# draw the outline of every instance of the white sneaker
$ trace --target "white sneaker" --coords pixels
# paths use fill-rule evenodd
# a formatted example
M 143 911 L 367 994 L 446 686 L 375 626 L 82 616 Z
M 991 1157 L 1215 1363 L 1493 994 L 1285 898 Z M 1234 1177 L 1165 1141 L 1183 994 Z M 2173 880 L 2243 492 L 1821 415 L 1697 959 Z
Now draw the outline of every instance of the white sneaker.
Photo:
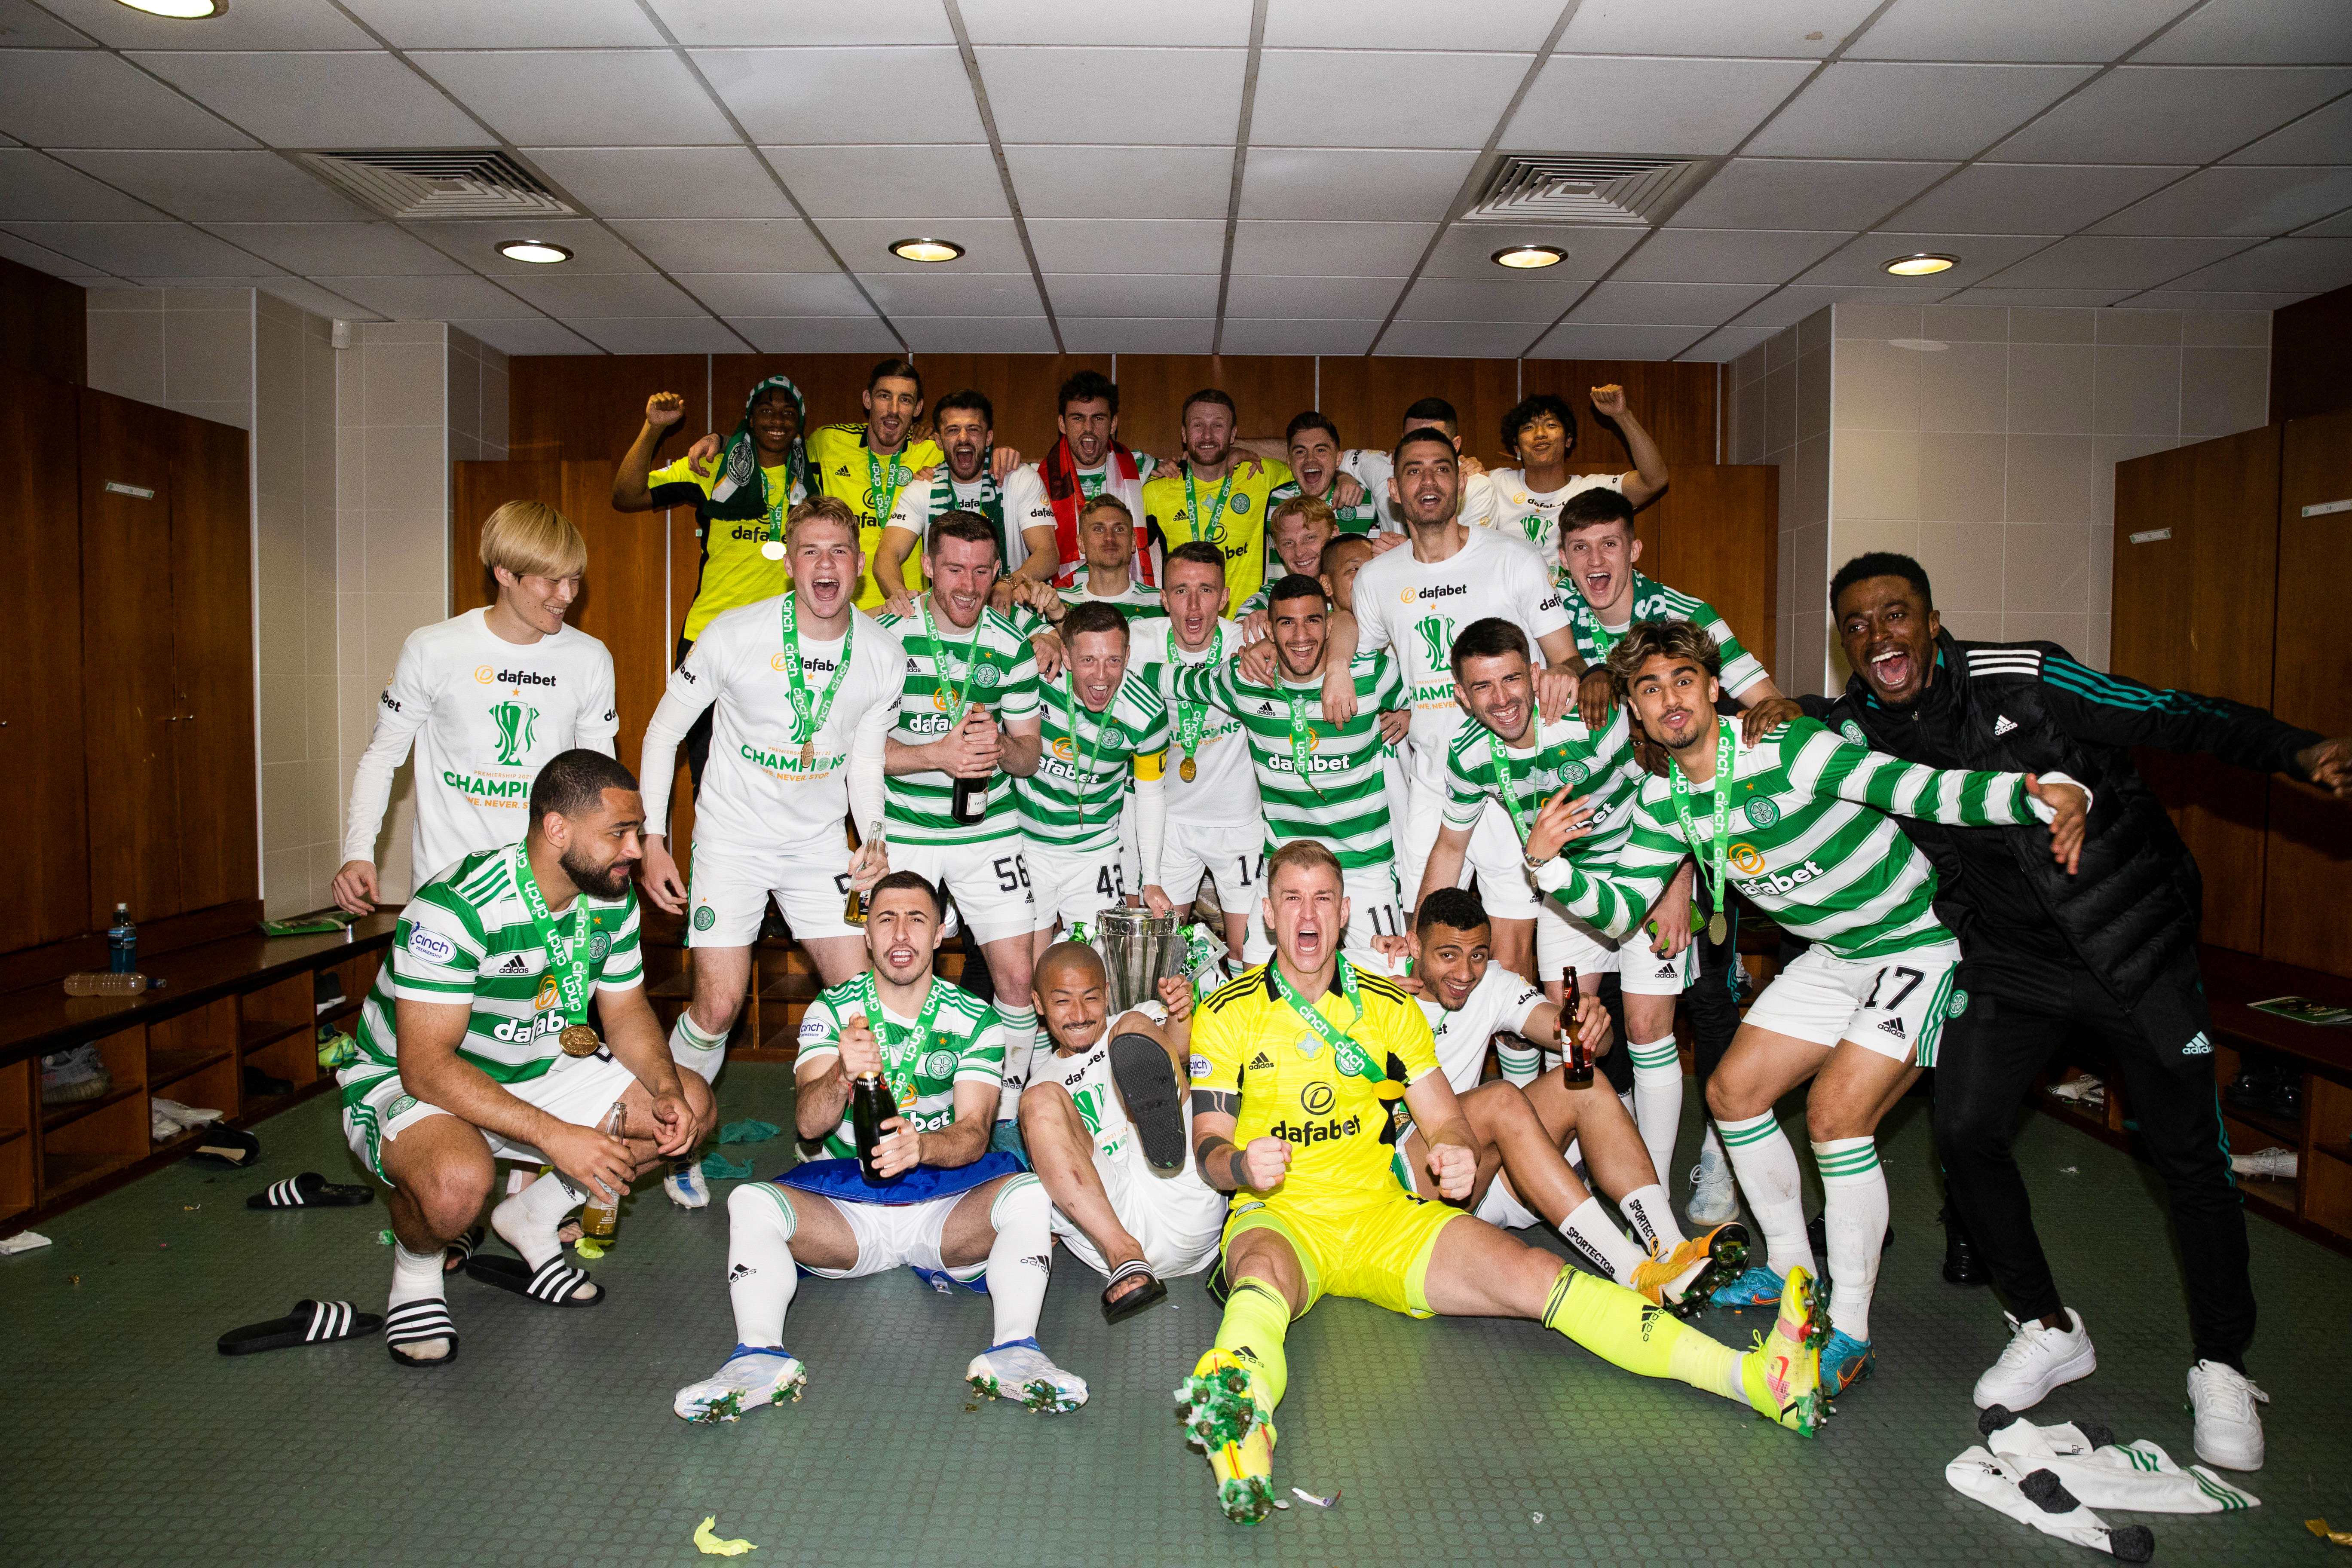
M 1685 1214 L 1694 1226 L 1708 1228 L 1736 1220 L 1738 1212 L 1733 1172 L 1727 1157 L 1711 1147 L 1703 1149 L 1699 1163 L 1690 1173 L 1694 1192 Z
M 745 1412 L 775 1403 L 781 1396 L 798 1402 L 806 1383 L 805 1370 L 799 1361 L 779 1348 L 753 1348 L 738 1344 L 728 1361 L 713 1376 L 678 1390 L 673 1403 L 674 1414 L 686 1420 L 711 1424 L 737 1421 Z
M 2271 1397 L 2243 1374 L 2221 1363 L 2200 1359 L 2187 1376 L 2188 1400 L 2193 1414 L 2194 1449 L 2199 1459 L 2212 1467 L 2244 1471 L 2260 1470 L 2264 1460 L 2264 1439 L 2256 1403 L 2269 1404 Z
M 1045 1356 L 1034 1336 L 995 1346 L 976 1356 L 967 1368 L 966 1379 L 977 1394 L 990 1398 L 1013 1397 L 1037 1414 L 1068 1413 L 1085 1405 L 1089 1393 L 1084 1380 L 1057 1367 Z
M 684 1208 L 699 1209 L 707 1206 L 709 1200 L 709 1188 L 698 1163 L 691 1160 L 677 1162 L 663 1180 L 663 1190 L 672 1203 Z
M 2240 1175 L 2291 1180 L 2298 1174 L 2299 1158 L 2295 1151 L 2280 1146 L 2231 1156 L 2233 1172 Z
M 2095 1350 L 2081 1315 L 2069 1310 L 2070 1328 L 2044 1329 L 2038 1321 L 2022 1323 L 2013 1316 L 2003 1314 L 2013 1337 L 1995 1364 L 1977 1381 L 1972 1398 L 1979 1409 L 2000 1405 L 2017 1414 L 2036 1406 L 2058 1386 L 2090 1375 L 2096 1368 Z

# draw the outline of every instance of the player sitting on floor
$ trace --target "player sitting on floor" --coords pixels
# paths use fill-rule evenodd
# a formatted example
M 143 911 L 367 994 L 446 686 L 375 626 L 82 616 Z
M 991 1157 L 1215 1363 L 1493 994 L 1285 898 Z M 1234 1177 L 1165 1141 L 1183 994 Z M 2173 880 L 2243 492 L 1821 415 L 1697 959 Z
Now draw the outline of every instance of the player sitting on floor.
M 967 1379 L 982 1396 L 1013 1395 L 1037 1412 L 1073 1411 L 1087 1401 L 1087 1384 L 1047 1360 L 1034 1336 L 1051 1268 L 1050 1205 L 1045 1189 L 1007 1152 L 989 1152 L 1005 1047 L 993 1010 L 933 973 L 944 908 L 934 886 L 917 872 L 898 871 L 881 879 L 868 900 L 866 939 L 873 969 L 819 995 L 803 1018 L 795 1071 L 797 1133 L 805 1140 L 824 1139 L 828 1158 L 803 1163 L 775 1181 L 742 1183 L 730 1197 L 729 1278 L 738 1344 L 717 1373 L 677 1391 L 673 1410 L 689 1421 L 730 1421 L 782 1395 L 797 1399 L 807 1378 L 802 1363 L 782 1348 L 782 1325 L 803 1269 L 824 1279 L 858 1279 L 906 1264 L 943 1291 L 959 1282 L 991 1296 L 994 1342 L 967 1367 Z M 862 1176 L 850 1109 L 853 1079 L 879 1073 L 898 1114 L 885 1120 L 873 1161 L 885 1184 L 870 1187 Z

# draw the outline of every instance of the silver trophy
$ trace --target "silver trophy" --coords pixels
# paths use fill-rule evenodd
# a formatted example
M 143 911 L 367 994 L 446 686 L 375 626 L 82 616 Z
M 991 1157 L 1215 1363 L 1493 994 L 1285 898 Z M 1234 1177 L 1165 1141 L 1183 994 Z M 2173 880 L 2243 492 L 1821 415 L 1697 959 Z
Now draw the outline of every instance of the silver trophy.
M 1185 946 L 1179 920 L 1176 914 L 1154 915 L 1141 910 L 1106 908 L 1099 912 L 1087 938 L 1102 959 L 1108 978 L 1110 1008 L 1113 1015 L 1148 1001 L 1158 1001 L 1157 984 L 1162 977 L 1185 974 Z

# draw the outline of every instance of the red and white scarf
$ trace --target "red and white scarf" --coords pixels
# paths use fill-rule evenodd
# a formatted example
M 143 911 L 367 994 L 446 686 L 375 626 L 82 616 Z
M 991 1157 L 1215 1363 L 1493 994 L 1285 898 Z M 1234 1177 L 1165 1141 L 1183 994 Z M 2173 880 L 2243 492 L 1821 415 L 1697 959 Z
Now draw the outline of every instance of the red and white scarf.
M 1087 497 L 1079 482 L 1078 470 L 1066 437 L 1057 441 L 1039 466 L 1045 494 L 1055 516 L 1058 563 L 1055 583 L 1060 586 L 1071 585 L 1082 560 L 1077 527 L 1079 515 Z M 1157 587 L 1155 564 L 1150 546 L 1142 501 L 1140 469 L 1130 448 L 1115 442 L 1108 459 L 1104 491 L 1116 495 L 1128 507 L 1135 525 L 1136 555 L 1131 568 L 1137 582 Z

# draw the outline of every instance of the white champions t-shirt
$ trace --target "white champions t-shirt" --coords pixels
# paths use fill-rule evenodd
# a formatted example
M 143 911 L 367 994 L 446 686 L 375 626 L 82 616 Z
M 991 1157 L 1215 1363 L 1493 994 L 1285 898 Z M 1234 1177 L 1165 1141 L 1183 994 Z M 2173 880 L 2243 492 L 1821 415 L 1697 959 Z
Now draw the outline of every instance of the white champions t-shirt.
M 1163 774 L 1167 821 L 1203 828 L 1257 826 L 1263 811 L 1248 738 L 1237 718 L 1212 704 L 1202 717 L 1198 747 L 1193 755 L 1197 775 L 1189 783 L 1181 777 L 1180 705 L 1168 703 L 1171 742 Z M 1135 623 L 1130 628 L 1132 643 L 1129 663 L 1157 690 L 1162 689 L 1156 668 L 1172 659 L 1181 666 L 1194 667 L 1231 658 L 1243 646 L 1242 631 L 1236 623 L 1221 619 L 1209 648 L 1190 654 L 1175 644 L 1171 621 L 1163 618 Z
M 1124 1013 L 1110 1017 L 1101 1037 L 1087 1049 L 1066 1056 L 1044 1041 L 1031 1061 L 1028 1086 L 1053 1082 L 1065 1088 L 1093 1138 L 1097 1154 L 1116 1160 L 1133 1143 L 1134 1129 L 1108 1068 L 1108 1047 Z M 1185 1162 L 1181 1169 L 1163 1178 L 1167 1181 L 1206 1192 L 1192 1163 L 1188 1107 Z M 1164 1027 L 1166 1009 L 1154 1001 L 1129 1009 Z
M 1496 510 L 1486 520 L 1486 525 L 1524 538 L 1536 548 L 1548 565 L 1556 565 L 1559 558 L 1559 512 L 1561 505 L 1573 495 L 1589 489 L 1604 488 L 1622 492 L 1622 473 L 1573 475 L 1562 488 L 1549 491 L 1530 490 L 1521 469 L 1500 469 L 1491 475 L 1496 495 Z
M 1447 750 L 1467 718 L 1456 702 L 1451 663 L 1453 645 L 1463 630 L 1480 619 L 1497 616 L 1516 623 L 1534 650 L 1539 637 L 1569 627 L 1569 618 L 1550 574 L 1532 547 L 1499 531 L 1472 526 L 1457 553 L 1433 564 L 1417 561 L 1410 545 L 1378 554 L 1360 570 L 1353 592 L 1360 652 L 1388 647 L 1402 666 L 1411 701 L 1407 773 L 1414 790 L 1444 790 Z
M 1393 471 L 1391 452 L 1370 449 L 1349 449 L 1341 455 L 1340 468 L 1360 483 L 1375 504 L 1382 530 L 1393 532 L 1404 531 L 1405 524 L 1388 489 Z M 1474 526 L 1491 526 L 1496 500 L 1495 487 L 1487 473 L 1471 473 L 1463 480 L 1458 515 L 1461 521 Z
M 1530 1016 L 1547 1001 L 1543 992 L 1501 964 L 1490 962 L 1479 982 L 1472 988 L 1461 1010 L 1450 1013 L 1426 996 L 1415 997 L 1433 1030 L 1439 1066 L 1458 1095 L 1477 1088 L 1490 1039 L 1497 1031 L 1523 1032 Z
M 373 735 L 356 766 L 344 832 L 343 858 L 373 861 L 394 773 L 415 742 L 417 807 L 413 841 L 412 877 L 418 887 L 469 853 L 517 841 L 529 828 L 528 796 L 540 767 L 561 752 L 582 746 L 613 755 L 618 722 L 612 655 L 599 640 L 569 626 L 528 645 L 505 641 L 488 626 L 486 609 L 475 609 L 410 633 L 379 701 Z

